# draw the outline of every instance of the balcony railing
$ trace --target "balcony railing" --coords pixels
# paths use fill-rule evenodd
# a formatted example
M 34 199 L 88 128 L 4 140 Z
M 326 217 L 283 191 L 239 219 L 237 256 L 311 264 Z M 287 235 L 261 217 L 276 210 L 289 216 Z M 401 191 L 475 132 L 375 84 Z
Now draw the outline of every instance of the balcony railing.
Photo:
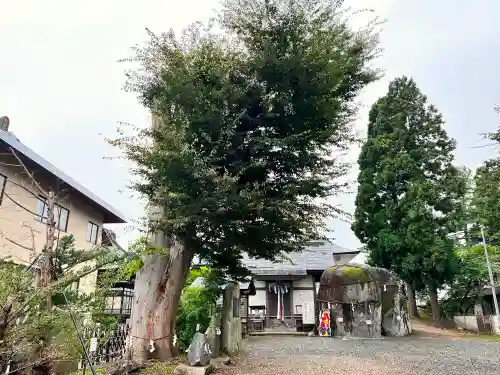
M 104 313 L 108 315 L 119 317 L 124 320 L 130 317 L 132 308 L 133 294 L 134 283 L 129 281 L 116 283 L 106 294 L 107 300 L 107 305 Z

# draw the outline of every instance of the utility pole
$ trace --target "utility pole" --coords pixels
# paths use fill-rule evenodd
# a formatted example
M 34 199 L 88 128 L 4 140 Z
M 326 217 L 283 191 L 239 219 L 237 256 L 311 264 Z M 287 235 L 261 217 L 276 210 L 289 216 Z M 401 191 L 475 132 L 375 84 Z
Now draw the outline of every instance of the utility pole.
M 485 255 L 487 263 L 488 270 L 490 281 L 492 292 L 493 301 L 495 310 L 496 318 L 496 329 L 500 329 L 500 313 L 497 299 L 496 294 L 496 290 L 495 285 L 492 268 L 487 248 L 483 228 L 481 225 L 481 232 L 483 243 Z

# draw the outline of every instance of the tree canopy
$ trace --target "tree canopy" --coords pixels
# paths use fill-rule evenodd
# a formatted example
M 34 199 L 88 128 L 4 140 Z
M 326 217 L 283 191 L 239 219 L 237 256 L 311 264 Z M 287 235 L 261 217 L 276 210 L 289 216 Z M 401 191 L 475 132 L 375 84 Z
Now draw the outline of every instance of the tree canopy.
M 460 171 L 452 165 L 455 141 L 449 138 L 443 128 L 444 121 L 435 107 L 427 103 L 427 99 L 411 78 L 404 77 L 396 79 L 390 83 L 387 95 L 381 98 L 373 105 L 369 114 L 368 135 L 358 161 L 360 169 L 358 179 L 359 185 L 356 201 L 355 221 L 353 225 L 354 232 L 370 251 L 370 261 L 376 265 L 393 270 L 406 281 L 411 282 L 416 289 L 430 288 L 434 291 L 453 275 L 453 242 L 447 235 L 456 229 L 462 214 L 463 197 L 467 182 Z
M 119 137 L 114 141 L 136 165 L 134 172 L 139 178 L 133 187 L 145 197 L 152 206 L 161 207 L 161 218 L 147 220 L 148 230 L 162 232 L 179 240 L 187 251 L 217 268 L 237 274 L 242 271 L 241 252 L 257 257 L 273 259 L 282 252 L 298 250 L 307 240 L 320 236 L 323 217 L 335 213 L 332 207 L 317 202 L 339 191 L 340 187 L 334 180 L 346 172 L 346 166 L 334 156 L 335 151 L 346 150 L 355 139 L 352 124 L 357 109 L 354 100 L 359 91 L 377 77 L 369 64 L 376 55 L 377 36 L 370 29 L 359 32 L 352 31 L 335 1 L 228 0 L 223 2 L 218 20 L 223 36 L 197 25 L 191 26 L 179 39 L 172 31 L 158 36 L 150 33 L 151 41 L 146 47 L 137 49 L 135 59 L 141 62 L 144 69 L 130 73 L 126 89 L 138 93 L 143 105 L 152 111 L 157 123 L 154 128 L 137 130 L 132 137 Z
M 455 274 L 447 292 L 447 296 L 443 304 L 443 308 L 450 318 L 459 314 L 466 314 L 471 307 L 481 299 L 481 291 L 489 285 L 489 277 L 487 263 L 485 257 L 483 245 L 456 246 L 455 251 L 457 265 Z M 500 270 L 500 248 L 497 246 L 488 246 L 488 251 L 492 266 L 492 270 L 496 275 Z
M 485 228 L 485 234 L 489 242 L 500 243 L 500 237 L 500 160 L 495 158 L 487 161 L 477 169 L 474 178 L 474 183 L 475 187 L 471 204 L 471 217 L 473 223 L 480 224 Z M 478 240 L 481 240 L 479 236 Z

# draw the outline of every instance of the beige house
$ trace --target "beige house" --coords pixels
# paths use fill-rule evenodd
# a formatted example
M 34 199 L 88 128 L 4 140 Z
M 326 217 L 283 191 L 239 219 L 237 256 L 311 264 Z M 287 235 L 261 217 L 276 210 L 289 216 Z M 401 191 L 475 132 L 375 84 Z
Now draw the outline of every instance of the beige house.
M 114 223 L 126 223 L 123 215 L 22 143 L 8 129 L 8 121 L 0 121 L 0 258 L 8 257 L 13 261 L 26 264 L 34 260 L 34 255 L 42 249 L 45 243 L 45 234 L 46 198 L 42 192 L 53 191 L 57 197 L 56 215 L 57 229 L 61 236 L 73 234 L 77 248 L 90 248 L 101 243 L 103 224 Z M 80 289 L 85 290 L 92 287 L 97 275 L 91 275 L 80 283 Z

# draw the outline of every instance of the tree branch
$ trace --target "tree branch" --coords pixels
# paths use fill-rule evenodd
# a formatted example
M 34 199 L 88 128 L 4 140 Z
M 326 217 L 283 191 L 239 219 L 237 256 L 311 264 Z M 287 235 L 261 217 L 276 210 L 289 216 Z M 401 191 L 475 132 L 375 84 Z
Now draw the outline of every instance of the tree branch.
M 5 239 L 6 240 L 13 244 L 29 251 L 34 251 L 34 248 L 31 248 L 27 246 L 21 244 L 16 241 L 4 236 L 3 236 Z
M 12 179 L 8 179 L 8 181 L 9 183 L 19 187 L 23 189 L 34 197 L 37 198 L 38 198 L 39 195 L 36 194 L 27 188 L 23 185 L 11 180 Z
M 30 303 L 38 297 L 43 297 L 44 293 L 45 294 L 53 293 L 55 289 L 61 287 L 65 287 L 78 280 L 88 275 L 109 264 L 117 262 L 120 258 L 116 257 L 106 261 L 102 262 L 91 268 L 78 274 L 73 275 L 64 280 L 64 278 L 58 281 L 53 282 L 50 286 L 44 288 L 40 288 L 36 290 L 34 294 L 23 303 L 16 311 L 7 322 L 7 324 L 11 323 L 15 319 L 23 312 Z
M 46 197 L 48 194 L 41 186 L 36 180 L 33 175 L 28 169 L 19 157 L 12 147 L 10 147 L 9 150 L 11 153 L 16 159 L 27 175 L 28 175 L 32 182 L 37 188 L 42 195 Z
M 16 205 L 26 211 L 32 214 L 37 217 L 41 217 L 43 220 L 43 216 L 41 216 L 38 214 L 32 211 L 23 205 L 18 202 L 14 199 L 8 194 L 4 191 L 4 196 L 5 196 Z

